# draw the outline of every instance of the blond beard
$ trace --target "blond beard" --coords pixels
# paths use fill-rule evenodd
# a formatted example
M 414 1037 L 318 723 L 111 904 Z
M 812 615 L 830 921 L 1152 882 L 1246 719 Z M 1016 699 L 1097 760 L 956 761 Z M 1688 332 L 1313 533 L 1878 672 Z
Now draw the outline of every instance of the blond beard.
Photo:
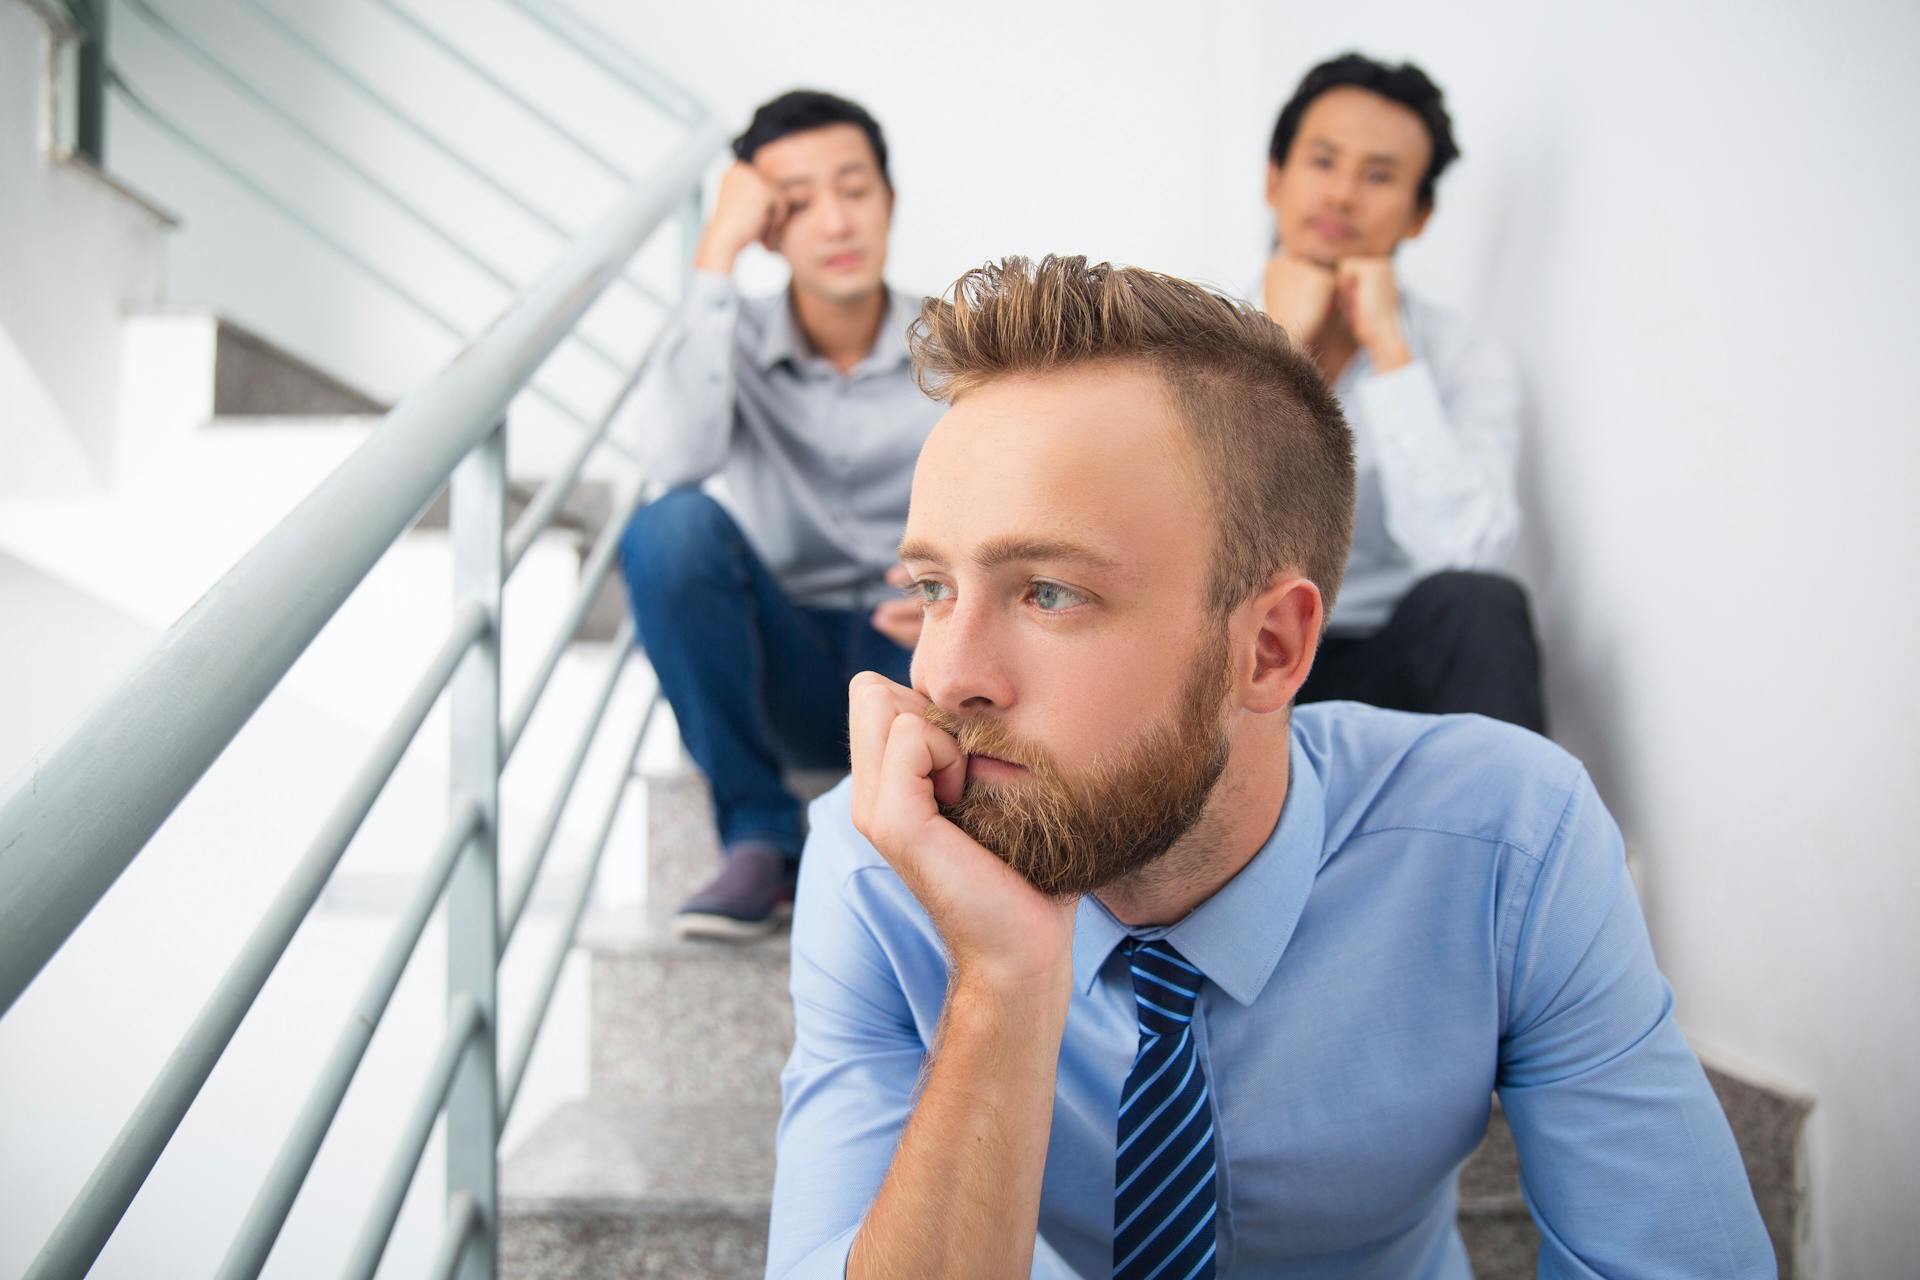
M 1142 871 L 1169 851 L 1199 820 L 1227 764 L 1229 745 L 1220 719 L 1228 682 L 1224 633 L 1200 643 L 1193 670 L 1168 719 L 1141 732 L 1084 773 L 1067 775 L 1043 752 L 1015 737 L 1002 720 L 964 719 L 931 704 L 924 712 L 930 723 L 955 737 L 963 751 L 991 756 L 1024 767 L 1030 776 L 1012 782 L 987 784 L 970 775 L 960 800 L 941 809 L 946 817 L 1044 893 L 1054 896 L 1084 895 Z

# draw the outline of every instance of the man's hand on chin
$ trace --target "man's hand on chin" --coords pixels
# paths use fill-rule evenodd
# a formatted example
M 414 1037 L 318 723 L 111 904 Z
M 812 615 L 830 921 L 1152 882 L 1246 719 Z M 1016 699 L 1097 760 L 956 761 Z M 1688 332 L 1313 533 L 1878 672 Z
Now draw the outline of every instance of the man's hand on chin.
M 849 736 L 852 764 L 852 815 L 855 826 L 888 861 L 927 911 L 947 948 L 959 982 L 981 982 L 991 991 L 1033 993 L 1036 982 L 1065 985 L 1071 977 L 1071 947 L 1076 901 L 1049 898 L 940 814 L 938 806 L 958 800 L 966 779 L 968 759 L 955 739 L 923 718 L 928 699 L 871 671 L 855 676 L 849 693 Z
M 1377 372 L 1390 372 L 1411 362 L 1411 353 L 1399 324 L 1399 293 L 1391 257 L 1354 257 L 1341 259 L 1333 270 L 1337 278 L 1339 309 L 1359 344 L 1367 351 Z
M 1282 250 L 1269 259 L 1263 279 L 1265 313 L 1299 345 L 1311 346 L 1323 329 L 1333 309 L 1338 281 L 1334 268 Z

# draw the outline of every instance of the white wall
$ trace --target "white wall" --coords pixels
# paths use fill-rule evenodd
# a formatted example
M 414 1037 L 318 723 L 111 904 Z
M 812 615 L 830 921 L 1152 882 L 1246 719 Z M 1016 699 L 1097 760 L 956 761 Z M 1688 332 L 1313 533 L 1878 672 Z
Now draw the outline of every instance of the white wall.
M 883 120 L 896 151 L 895 280 L 933 290 L 976 261 L 1012 252 L 1080 251 L 1239 286 L 1252 277 L 1267 233 L 1259 183 L 1273 114 L 1305 66 L 1346 46 L 1418 59 L 1447 87 L 1467 159 L 1445 181 L 1432 230 L 1404 255 L 1405 276 L 1436 299 L 1470 311 L 1516 346 L 1529 375 L 1537 421 L 1527 478 L 1531 525 L 1526 570 L 1538 591 L 1557 733 L 1589 762 L 1641 858 L 1656 942 L 1695 1040 L 1814 1092 L 1812 1273 L 1847 1280 L 1902 1274 L 1918 1254 L 1920 1005 L 1908 988 L 1920 968 L 1920 860 L 1906 825 L 1920 777 L 1920 699 L 1903 668 L 1920 638 L 1910 574 L 1920 555 L 1910 496 L 1920 445 L 1899 359 L 1920 334 L 1908 296 L 1918 273 L 1909 235 L 1920 208 L 1907 128 L 1920 114 L 1920 87 L 1903 63 L 1920 41 L 1920 9 L 1858 0 L 1814 12 L 1736 2 L 1615 6 L 1578 14 L 1516 4 L 1277 6 L 1246 2 L 887 5 L 578 3 L 739 122 L 766 95 L 805 82 L 859 97 Z M 403 326 L 253 291 L 250 324 L 344 352 L 406 350 Z M 235 217 L 224 249 L 181 253 L 182 286 L 214 287 L 254 240 Z M 363 50 L 390 43 L 357 0 L 328 10 Z M 522 68 L 568 104 L 585 90 L 538 49 Z M 415 95 L 456 92 L 448 69 L 420 54 L 409 63 Z M 477 23 L 494 1 L 411 0 L 421 11 Z M 308 164 L 309 196 L 348 202 L 347 186 Z M 539 144 L 500 126 L 504 155 L 538 154 Z M 270 260 L 314 272 L 278 231 Z M 617 127 L 628 118 L 616 98 L 586 108 Z
M 1920 794 L 1920 686 L 1904 671 L 1920 640 L 1911 575 L 1920 560 L 1912 491 L 1920 471 L 1920 423 L 1901 358 L 1920 337 L 1912 230 L 1920 205 L 1908 127 L 1920 114 L 1920 87 L 1904 64 L 1920 41 L 1920 9 L 1892 3 L 1844 3 L 1813 12 L 1731 2 L 1552 11 L 1514 4 L 893 5 L 633 7 L 599 0 L 591 10 L 739 120 L 758 99 L 803 82 L 862 99 L 888 127 L 901 199 L 893 256 L 901 282 L 937 289 L 972 262 L 1009 252 L 1078 251 L 1240 285 L 1252 278 L 1267 230 L 1259 183 L 1274 112 L 1307 65 L 1347 47 L 1419 60 L 1448 90 L 1466 159 L 1447 178 L 1428 238 L 1404 254 L 1408 278 L 1500 332 L 1521 352 L 1535 400 L 1528 571 L 1540 598 L 1557 730 L 1594 770 L 1643 861 L 1650 915 L 1687 1030 L 1700 1043 L 1812 1091 L 1813 1274 L 1856 1280 L 1906 1273 L 1920 1252 L 1918 1087 L 1920 849 L 1909 820 Z

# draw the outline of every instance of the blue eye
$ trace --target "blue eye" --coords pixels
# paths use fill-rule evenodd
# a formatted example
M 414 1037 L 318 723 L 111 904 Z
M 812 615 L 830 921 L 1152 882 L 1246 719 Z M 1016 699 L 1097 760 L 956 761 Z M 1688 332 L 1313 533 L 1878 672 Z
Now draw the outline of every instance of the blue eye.
M 1057 583 L 1042 581 L 1032 583 L 1031 597 L 1036 607 L 1047 612 L 1063 612 L 1085 602 L 1085 597 L 1069 588 Z
M 932 604 L 948 598 L 951 594 L 951 589 L 947 584 L 934 580 L 920 580 L 912 584 L 907 590 L 910 598 L 914 598 L 925 604 Z

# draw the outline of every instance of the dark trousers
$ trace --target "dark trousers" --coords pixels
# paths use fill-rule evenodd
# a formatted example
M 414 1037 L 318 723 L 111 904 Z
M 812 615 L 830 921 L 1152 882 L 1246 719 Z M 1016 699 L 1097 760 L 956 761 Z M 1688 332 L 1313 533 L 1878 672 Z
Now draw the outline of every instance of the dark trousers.
M 710 782 L 722 845 L 760 840 L 797 859 L 802 837 L 800 805 L 782 783 L 782 768 L 846 769 L 847 685 L 856 672 L 872 669 L 905 684 L 911 655 L 871 627 L 868 611 L 808 608 L 793 604 L 760 560 L 733 519 L 707 494 L 688 488 L 670 491 L 637 512 L 621 538 L 621 562 L 639 637 L 678 723 L 686 748 Z
M 1407 592 L 1383 628 L 1367 635 L 1327 634 L 1297 702 L 1351 700 L 1391 709 L 1425 713 L 1477 713 L 1546 733 L 1538 651 L 1526 593 L 1514 580 L 1486 573 L 1447 571 L 1425 578 Z

